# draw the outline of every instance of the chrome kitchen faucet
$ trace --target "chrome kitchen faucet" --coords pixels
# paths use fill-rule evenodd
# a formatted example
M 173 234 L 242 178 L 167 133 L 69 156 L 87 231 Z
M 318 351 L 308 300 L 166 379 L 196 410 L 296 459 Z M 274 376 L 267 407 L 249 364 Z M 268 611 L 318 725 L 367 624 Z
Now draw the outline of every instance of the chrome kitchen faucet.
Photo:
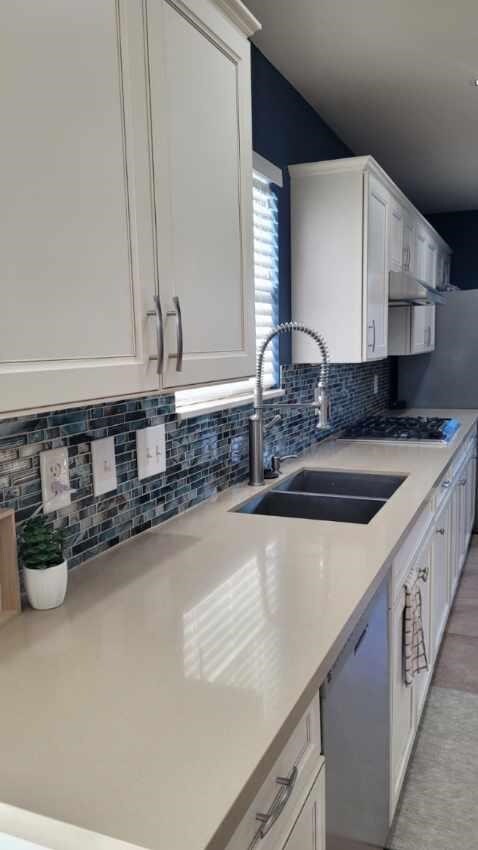
M 328 427 L 330 408 L 327 392 L 328 388 L 328 353 L 327 346 L 320 334 L 301 323 L 295 322 L 286 322 L 275 326 L 266 337 L 259 350 L 257 355 L 254 398 L 254 413 L 249 419 L 249 484 L 256 486 L 264 484 L 264 469 L 263 450 L 264 434 L 270 427 L 281 419 L 281 415 L 275 415 L 268 423 L 264 423 L 263 388 L 262 384 L 264 356 L 266 348 L 276 336 L 284 333 L 301 332 L 307 334 L 315 340 L 321 352 L 322 360 L 320 378 L 316 388 L 314 401 L 306 403 L 274 403 L 272 407 L 303 408 L 314 408 L 318 417 L 318 428 L 323 429 Z

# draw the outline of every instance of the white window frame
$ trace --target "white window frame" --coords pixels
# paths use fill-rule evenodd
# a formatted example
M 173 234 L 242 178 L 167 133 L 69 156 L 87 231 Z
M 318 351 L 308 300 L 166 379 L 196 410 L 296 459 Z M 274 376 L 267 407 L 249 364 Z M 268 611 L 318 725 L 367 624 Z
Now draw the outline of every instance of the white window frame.
M 253 400 L 254 392 L 254 377 L 241 381 L 231 381 L 230 383 L 210 384 L 206 386 L 177 391 L 175 395 L 177 417 L 181 420 L 227 408 L 237 407 L 248 404 Z M 282 188 L 283 184 L 282 170 L 258 154 L 253 152 L 253 168 L 255 174 L 266 183 L 273 184 Z M 273 398 L 283 396 L 285 391 L 280 388 L 265 389 L 264 398 Z

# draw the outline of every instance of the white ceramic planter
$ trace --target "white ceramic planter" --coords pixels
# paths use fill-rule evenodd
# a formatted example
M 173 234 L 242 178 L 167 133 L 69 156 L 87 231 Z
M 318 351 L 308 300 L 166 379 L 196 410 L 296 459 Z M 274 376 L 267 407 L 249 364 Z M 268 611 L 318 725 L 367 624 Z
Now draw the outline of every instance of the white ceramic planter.
M 47 610 L 61 606 L 65 598 L 68 578 L 67 561 L 65 560 L 60 564 L 44 569 L 34 569 L 24 568 L 25 585 L 29 601 L 32 608 L 39 610 Z

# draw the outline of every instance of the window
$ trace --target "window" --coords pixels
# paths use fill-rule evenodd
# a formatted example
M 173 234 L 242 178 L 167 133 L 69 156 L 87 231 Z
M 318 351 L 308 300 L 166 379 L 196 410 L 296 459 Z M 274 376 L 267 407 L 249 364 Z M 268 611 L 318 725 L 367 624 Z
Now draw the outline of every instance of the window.
M 254 153 L 253 198 L 254 259 L 256 341 L 260 346 L 273 326 L 278 323 L 279 313 L 278 305 L 279 289 L 279 261 L 278 198 L 273 184 L 282 186 L 282 175 L 281 170 Z M 175 392 L 176 409 L 179 414 L 185 416 L 198 415 L 199 411 L 219 409 L 226 404 L 244 404 L 252 398 L 254 381 L 251 379 Z M 276 338 L 267 349 L 264 360 L 264 387 L 269 390 L 279 384 L 279 342 Z

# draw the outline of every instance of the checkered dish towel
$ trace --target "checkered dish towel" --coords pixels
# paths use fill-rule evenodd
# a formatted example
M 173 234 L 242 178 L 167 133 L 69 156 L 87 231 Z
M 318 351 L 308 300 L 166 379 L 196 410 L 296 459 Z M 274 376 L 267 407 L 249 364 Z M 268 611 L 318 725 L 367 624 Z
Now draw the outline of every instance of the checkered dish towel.
M 403 671 L 404 681 L 407 686 L 412 685 L 415 677 L 421 672 L 429 669 L 422 619 L 422 602 L 420 586 L 420 581 L 426 581 L 428 577 L 428 570 L 411 571 L 405 583 L 405 603 L 403 627 Z

